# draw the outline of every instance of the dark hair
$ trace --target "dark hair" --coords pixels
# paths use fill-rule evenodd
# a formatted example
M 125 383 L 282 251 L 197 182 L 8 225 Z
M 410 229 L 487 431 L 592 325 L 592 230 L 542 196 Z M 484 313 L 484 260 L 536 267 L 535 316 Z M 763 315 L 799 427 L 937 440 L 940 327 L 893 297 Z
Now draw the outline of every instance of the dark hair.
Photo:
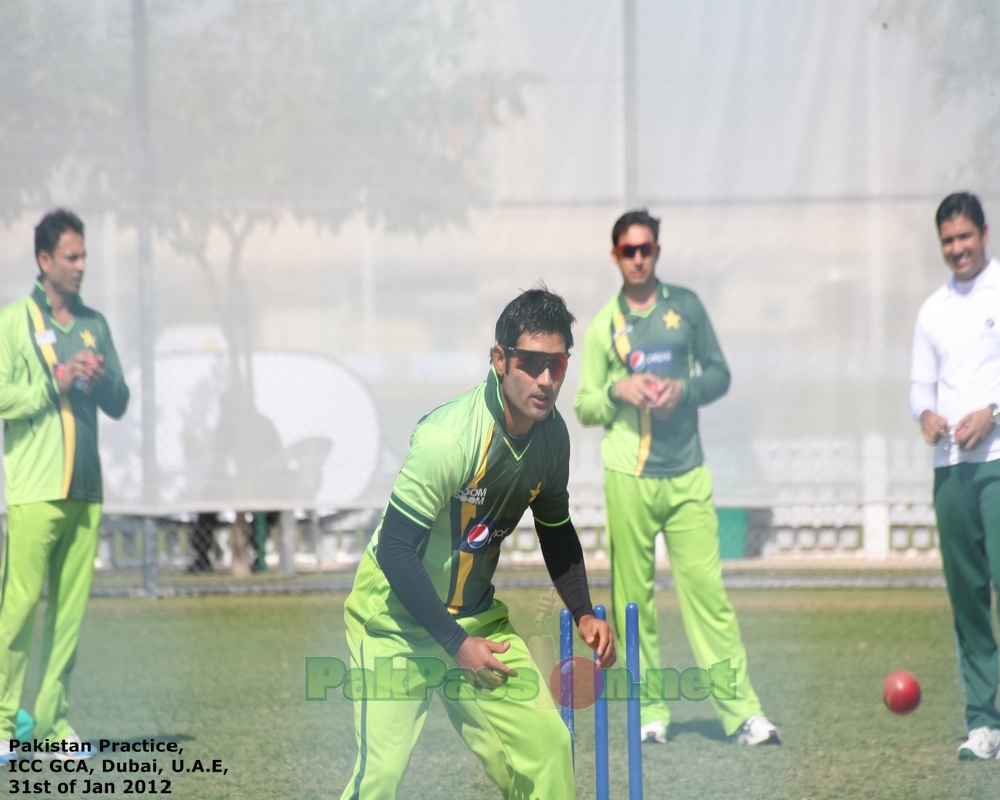
M 526 333 L 532 334 L 549 333 L 559 334 L 563 337 L 567 351 L 573 346 L 571 327 L 575 322 L 575 318 L 569 311 L 562 297 L 549 291 L 542 284 L 541 288 L 524 291 L 506 306 L 497 321 L 495 332 L 497 344 L 504 348 L 515 347 L 521 336 Z
M 55 209 L 45 215 L 35 228 L 35 251 L 36 259 L 40 252 L 45 252 L 51 255 L 57 247 L 60 237 L 66 230 L 70 230 L 84 237 L 84 224 L 77 215 L 67 209 Z
M 965 216 L 974 224 L 981 234 L 985 227 L 985 216 L 980 201 L 975 195 L 968 192 L 958 192 L 950 195 L 943 200 L 936 212 L 936 224 L 939 231 L 941 226 L 945 221 L 961 216 Z
M 647 227 L 651 232 L 655 241 L 658 242 L 660 220 L 650 215 L 646 209 L 627 211 L 615 223 L 612 230 L 612 238 L 613 246 L 617 246 L 619 238 L 633 225 L 639 225 Z

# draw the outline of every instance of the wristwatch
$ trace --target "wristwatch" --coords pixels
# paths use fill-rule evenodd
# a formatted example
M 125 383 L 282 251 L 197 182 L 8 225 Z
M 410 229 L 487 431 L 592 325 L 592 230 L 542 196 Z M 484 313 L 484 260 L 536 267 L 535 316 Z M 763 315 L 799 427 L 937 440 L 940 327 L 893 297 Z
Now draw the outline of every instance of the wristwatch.
M 1000 406 L 994 402 L 989 405 L 992 410 L 992 424 L 995 426 L 1000 426 Z

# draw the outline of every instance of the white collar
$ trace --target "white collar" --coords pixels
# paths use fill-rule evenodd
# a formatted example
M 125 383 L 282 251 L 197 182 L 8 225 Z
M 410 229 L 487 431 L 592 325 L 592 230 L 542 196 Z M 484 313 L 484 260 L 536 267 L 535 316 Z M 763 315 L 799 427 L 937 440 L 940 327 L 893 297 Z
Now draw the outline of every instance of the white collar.
M 987 262 L 982 271 L 970 282 L 960 282 L 953 275 L 948 284 L 949 296 L 968 296 L 983 288 L 1000 289 L 1000 265 L 995 258 L 991 258 Z

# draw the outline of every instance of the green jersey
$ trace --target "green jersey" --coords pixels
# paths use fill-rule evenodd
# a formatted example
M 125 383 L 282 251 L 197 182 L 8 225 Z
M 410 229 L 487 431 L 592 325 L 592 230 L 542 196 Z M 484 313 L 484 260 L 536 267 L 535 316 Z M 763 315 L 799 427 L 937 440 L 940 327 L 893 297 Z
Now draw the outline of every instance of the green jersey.
M 728 390 L 730 374 L 706 311 L 695 293 L 681 287 L 658 283 L 656 303 L 640 312 L 629 309 L 621 292 L 599 311 L 588 328 L 584 342 L 580 380 L 574 408 L 583 425 L 603 425 L 606 431 L 601 448 L 606 469 L 642 477 L 675 477 L 704 463 L 698 428 L 698 407 L 714 401 Z M 613 394 L 614 383 L 635 373 L 651 373 L 659 377 L 680 380 L 684 388 L 682 401 L 666 419 L 658 420 L 647 411 L 617 400 Z
M 492 370 L 485 383 L 435 410 L 420 420 L 412 433 L 409 450 L 388 503 L 427 533 L 417 551 L 442 602 L 456 619 L 480 613 L 490 607 L 494 593 L 492 582 L 503 540 L 514 531 L 525 510 L 530 506 L 537 524 L 556 527 L 569 521 L 568 482 L 570 444 L 565 422 L 556 410 L 522 437 L 511 437 L 505 432 L 503 402 L 497 374 Z M 406 629 L 410 617 L 379 570 L 375 591 L 386 598 L 386 611 Z M 377 561 L 379 530 L 375 531 L 368 553 Z
M 123 416 L 130 396 L 107 323 L 100 313 L 87 307 L 77 298 L 69 325 L 62 326 L 52 318 L 50 302 L 42 286 L 36 283 L 35 292 L 0 309 L 0 416 L 4 421 L 4 462 L 7 506 L 64 499 L 101 502 L 103 498 L 98 442 L 97 408 L 114 418 Z M 55 367 L 84 350 L 103 356 L 106 377 L 91 393 L 75 388 L 62 395 L 54 376 Z

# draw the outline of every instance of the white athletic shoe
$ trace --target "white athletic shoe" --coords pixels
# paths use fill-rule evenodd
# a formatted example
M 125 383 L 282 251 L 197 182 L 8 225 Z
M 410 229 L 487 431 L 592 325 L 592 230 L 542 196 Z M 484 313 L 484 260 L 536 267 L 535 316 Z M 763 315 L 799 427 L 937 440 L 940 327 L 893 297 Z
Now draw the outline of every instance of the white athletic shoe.
M 640 735 L 642 743 L 651 742 L 665 744 L 667 741 L 667 727 L 660 721 L 655 721 L 646 724 L 641 727 Z
M 6 765 L 18 760 L 19 756 L 16 752 L 11 750 L 10 745 L 10 739 L 4 738 L 0 740 L 0 766 Z
M 779 729 L 763 715 L 753 715 L 747 719 L 733 737 L 736 744 L 752 746 L 763 744 L 781 744 Z
M 34 753 L 34 757 L 41 760 L 57 760 L 61 761 L 80 760 L 92 758 L 93 752 L 84 749 L 83 744 L 79 736 L 74 733 L 62 741 L 67 750 L 38 752 Z
M 958 757 L 963 760 L 982 759 L 1000 759 L 1000 729 L 985 727 L 976 728 L 969 732 L 968 739 L 958 748 Z

